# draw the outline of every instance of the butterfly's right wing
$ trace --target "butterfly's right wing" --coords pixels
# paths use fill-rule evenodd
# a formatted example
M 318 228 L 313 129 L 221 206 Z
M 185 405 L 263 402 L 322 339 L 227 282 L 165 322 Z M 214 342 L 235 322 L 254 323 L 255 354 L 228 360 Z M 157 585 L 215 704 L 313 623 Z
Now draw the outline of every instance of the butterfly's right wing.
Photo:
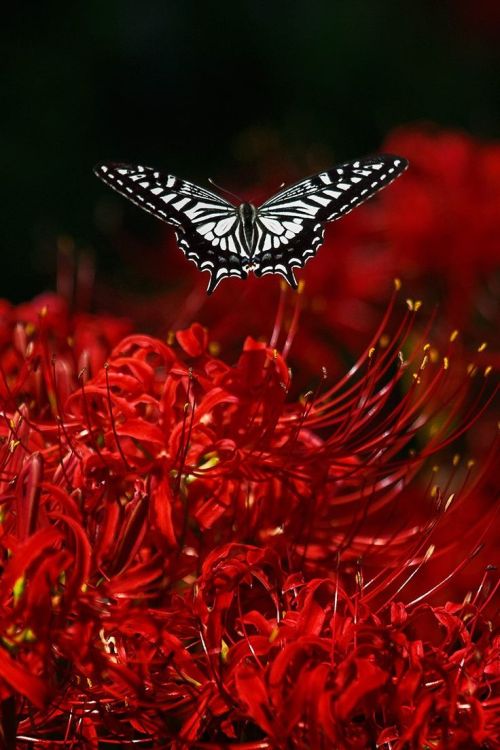
M 178 243 L 188 259 L 195 263 L 199 269 L 209 271 L 211 277 L 207 291 L 211 293 L 222 279 L 231 275 L 246 279 L 247 274 L 241 265 L 244 259 L 248 259 L 241 220 L 236 207 L 214 193 L 194 184 L 171 175 L 166 175 L 150 167 L 111 163 L 96 165 L 94 172 L 102 181 L 137 205 L 175 228 Z
M 345 163 L 292 185 L 270 198 L 258 208 L 256 226 L 257 239 L 255 245 L 254 258 L 259 264 L 255 274 L 279 273 L 295 288 L 296 282 L 293 272 L 293 267 L 301 267 L 316 254 L 323 241 L 325 224 L 343 216 L 389 184 L 405 170 L 409 163 L 404 158 L 388 154 Z

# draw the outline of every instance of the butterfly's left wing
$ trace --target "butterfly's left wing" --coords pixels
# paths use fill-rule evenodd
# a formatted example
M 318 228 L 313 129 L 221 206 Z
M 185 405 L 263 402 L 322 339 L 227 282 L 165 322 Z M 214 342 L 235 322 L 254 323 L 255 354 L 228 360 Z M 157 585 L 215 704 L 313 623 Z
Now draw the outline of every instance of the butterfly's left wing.
M 398 177 L 408 167 L 408 162 L 401 157 L 390 155 L 381 155 L 376 157 L 349 162 L 299 182 L 275 195 L 258 208 L 256 227 L 257 236 L 253 260 L 259 264 L 255 271 L 257 275 L 279 273 L 295 288 L 297 284 L 293 272 L 293 267 L 302 267 L 314 255 L 322 244 L 325 224 L 340 218 Z
M 175 228 L 178 243 L 188 259 L 194 262 L 199 269 L 210 271 L 210 281 L 207 292 L 211 293 L 222 279 L 229 276 L 246 278 L 247 274 L 243 268 L 243 261 L 248 259 L 241 220 L 237 208 L 220 196 L 192 183 L 158 171 L 151 167 L 112 163 L 96 165 L 94 172 L 102 181 L 137 205 Z

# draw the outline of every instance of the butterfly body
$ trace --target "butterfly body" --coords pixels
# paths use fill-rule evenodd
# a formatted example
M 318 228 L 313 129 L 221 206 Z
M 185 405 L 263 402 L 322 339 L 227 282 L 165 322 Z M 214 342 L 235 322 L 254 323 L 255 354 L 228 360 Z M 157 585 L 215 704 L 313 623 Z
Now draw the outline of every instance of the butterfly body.
M 242 203 L 238 208 L 238 212 L 243 228 L 243 233 L 247 252 L 250 259 L 252 258 L 255 247 L 255 238 L 256 234 L 255 229 L 255 225 L 257 214 L 257 209 L 252 203 Z
M 302 266 L 315 255 L 323 240 L 325 224 L 344 215 L 399 176 L 407 166 L 405 158 L 389 155 L 349 162 L 301 181 L 281 191 L 259 206 L 244 201 L 237 207 L 215 193 L 171 175 L 165 175 L 149 167 L 118 164 L 100 164 L 95 169 L 97 176 L 114 189 L 147 211 L 174 227 L 178 243 L 188 259 L 194 262 L 200 270 L 210 271 L 209 295 L 223 279 L 232 276 L 245 279 L 250 271 L 259 276 L 271 273 L 282 275 L 293 288 L 297 285 L 292 269 Z

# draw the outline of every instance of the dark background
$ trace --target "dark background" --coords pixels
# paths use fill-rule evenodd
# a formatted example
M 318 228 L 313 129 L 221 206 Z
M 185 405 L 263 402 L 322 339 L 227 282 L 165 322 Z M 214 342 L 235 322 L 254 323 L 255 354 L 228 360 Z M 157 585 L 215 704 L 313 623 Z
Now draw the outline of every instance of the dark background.
M 58 237 L 71 237 L 78 247 L 94 249 L 98 273 L 112 275 L 120 284 L 119 259 L 99 224 L 99 205 L 109 200 L 144 236 L 156 232 L 156 223 L 108 192 L 92 175 L 92 164 L 107 159 L 149 163 L 201 183 L 210 175 L 232 189 L 255 185 L 266 176 L 284 171 L 298 175 L 376 150 L 387 132 L 397 125 L 422 120 L 465 129 L 476 137 L 498 137 L 500 117 L 499 3 L 486 0 L 406 3 L 399 0 L 347 0 L 236 2 L 89 0 L 84 3 L 22 3 L 4 15 L 0 32 L 3 74 L 0 128 L 0 244 L 1 258 L 0 295 L 17 302 L 54 285 Z

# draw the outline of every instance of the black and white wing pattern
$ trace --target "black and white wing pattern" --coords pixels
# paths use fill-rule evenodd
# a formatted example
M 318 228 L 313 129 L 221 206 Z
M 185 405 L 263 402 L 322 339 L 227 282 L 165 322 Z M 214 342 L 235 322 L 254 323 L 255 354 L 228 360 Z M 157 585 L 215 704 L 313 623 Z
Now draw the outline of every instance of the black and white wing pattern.
M 189 260 L 193 261 L 199 269 L 210 271 L 210 281 L 206 292 L 211 293 L 222 280 L 230 275 L 245 279 L 251 269 L 258 277 L 270 273 L 282 275 L 293 288 L 297 285 L 292 269 L 302 266 L 315 255 L 323 240 L 325 224 L 340 218 L 394 180 L 406 169 L 408 162 L 400 156 L 380 155 L 343 164 L 299 182 L 279 192 L 257 208 L 249 204 L 235 206 L 211 191 L 149 167 L 110 163 L 97 165 L 95 174 L 108 185 L 145 210 L 174 227 L 179 245 Z
M 215 193 L 171 175 L 164 174 L 150 167 L 111 163 L 96 165 L 94 172 L 102 181 L 137 205 L 175 228 L 178 244 L 188 259 L 194 262 L 200 270 L 209 270 L 210 280 L 207 292 L 211 293 L 223 278 L 231 276 L 246 278 L 247 274 L 243 267 L 248 258 L 242 223 L 237 207 Z
M 258 208 L 256 227 L 257 236 L 254 246 L 254 261 L 259 263 L 255 271 L 256 275 L 275 273 L 281 274 L 295 288 L 296 284 L 293 272 L 293 267 L 303 267 L 307 261 L 315 255 L 323 241 L 325 224 L 345 215 L 390 183 L 406 169 L 408 162 L 404 158 L 391 155 L 379 156 L 345 163 L 294 184 L 273 196 Z

